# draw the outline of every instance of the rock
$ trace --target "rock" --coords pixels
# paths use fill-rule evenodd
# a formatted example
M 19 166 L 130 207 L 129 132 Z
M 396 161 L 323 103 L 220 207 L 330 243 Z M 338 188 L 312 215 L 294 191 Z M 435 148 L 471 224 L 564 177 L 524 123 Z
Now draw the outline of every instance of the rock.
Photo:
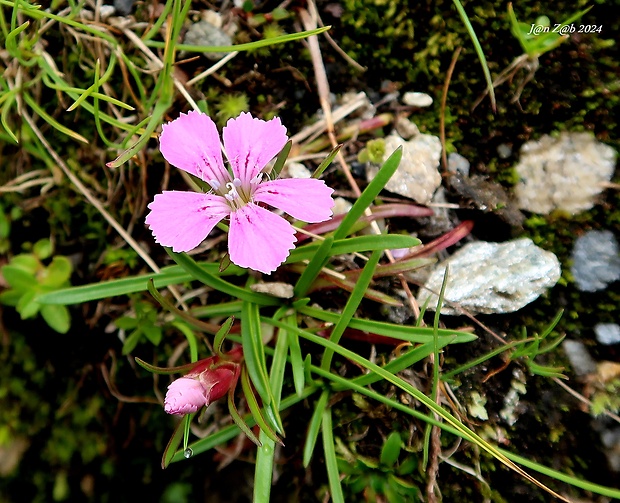
M 410 121 L 407 117 L 397 116 L 395 119 L 395 128 L 397 133 L 404 139 L 408 140 L 420 133 L 419 129 L 416 124 Z
M 118 15 L 124 16 L 128 16 L 131 12 L 134 4 L 134 0 L 114 0 L 113 5 L 115 10 Z
M 184 43 L 189 45 L 200 46 L 232 46 L 232 40 L 230 36 L 220 29 L 208 21 L 202 20 L 191 25 L 184 37 Z M 222 52 L 202 53 L 209 59 L 215 61 L 222 59 L 227 53 Z
M 287 299 L 292 298 L 294 294 L 294 288 L 291 284 L 280 282 L 265 282 L 263 283 L 258 283 L 250 285 L 250 289 L 255 292 L 267 294 L 275 297 Z
M 521 208 L 536 213 L 547 214 L 557 209 L 575 214 L 593 207 L 595 198 L 603 189 L 603 183 L 610 181 L 615 168 L 616 150 L 598 141 L 590 133 L 568 133 L 564 132 L 557 139 L 547 135 L 541 137 L 539 141 L 528 142 L 521 147 L 520 160 L 515 169 L 521 179 L 514 189 Z
M 406 92 L 403 96 L 402 100 L 405 105 L 419 107 L 427 107 L 429 106 L 434 102 L 431 96 L 425 93 L 419 92 Z
M 594 230 L 587 232 L 576 240 L 573 248 L 571 272 L 575 280 L 576 286 L 580 291 L 591 292 L 602 290 L 609 284 L 620 279 L 620 259 L 618 243 L 612 232 L 607 230 L 599 231 Z
M 390 135 L 385 140 L 385 153 L 383 163 L 398 147 L 403 146 L 403 151 L 401 163 L 393 176 L 386 185 L 386 190 L 393 192 L 412 199 L 421 204 L 425 204 L 431 201 L 434 192 L 441 185 L 441 177 L 438 170 L 441 153 L 441 143 L 438 137 L 425 134 L 420 134 L 408 141 L 396 135 Z M 366 173 L 368 181 L 372 180 L 380 169 L 377 165 L 369 164 Z
M 470 166 L 470 162 L 466 158 L 459 154 L 455 152 L 448 154 L 448 171 L 455 173 L 457 172 L 465 176 L 469 176 Z
M 602 344 L 607 345 L 612 345 L 620 343 L 620 325 L 613 323 L 598 323 L 594 328 L 595 333 L 597 341 Z
M 334 199 L 335 204 L 332 210 L 334 215 L 346 214 L 352 208 L 352 203 L 342 197 L 338 197 Z
M 574 371 L 577 376 L 583 376 L 595 373 L 597 369 L 595 362 L 582 342 L 574 340 L 567 339 L 563 341 L 562 346 L 572 366 Z
M 501 159 L 505 159 L 509 158 L 512 154 L 512 147 L 511 145 L 506 143 L 502 143 L 497 146 L 497 151 L 498 155 Z
M 311 171 L 305 167 L 302 163 L 296 162 L 291 162 L 286 165 L 286 170 L 287 175 L 291 178 L 298 178 L 307 179 L 312 177 Z
M 430 298 L 427 309 L 435 311 L 438 300 L 437 295 L 428 291 L 440 292 L 446 266 L 449 266 L 449 276 L 444 298 L 448 301 L 457 303 L 464 309 L 475 314 L 507 313 L 517 311 L 537 298 L 549 288 L 553 287 L 561 276 L 560 262 L 555 255 L 538 247 L 528 237 L 504 243 L 474 242 L 466 245 L 446 260 L 436 266 L 418 296 L 418 302 L 422 305 Z M 461 313 L 449 305 L 444 305 L 440 313 L 454 315 Z

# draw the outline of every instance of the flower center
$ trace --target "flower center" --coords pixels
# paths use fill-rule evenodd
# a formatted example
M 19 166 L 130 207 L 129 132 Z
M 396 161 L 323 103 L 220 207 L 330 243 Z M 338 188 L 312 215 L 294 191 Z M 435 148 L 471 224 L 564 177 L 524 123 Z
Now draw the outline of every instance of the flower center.
M 227 192 L 223 194 L 226 199 L 233 210 L 239 209 L 244 206 L 250 201 L 253 190 L 248 190 L 243 185 L 242 181 L 238 178 L 234 178 L 232 182 L 226 183 Z

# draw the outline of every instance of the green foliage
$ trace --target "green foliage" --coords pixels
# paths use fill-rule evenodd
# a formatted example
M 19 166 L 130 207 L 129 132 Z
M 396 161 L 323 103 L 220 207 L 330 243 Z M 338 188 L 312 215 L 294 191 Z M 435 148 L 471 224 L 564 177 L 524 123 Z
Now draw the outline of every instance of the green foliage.
M 135 316 L 123 316 L 115 320 L 116 327 L 124 331 L 129 333 L 124 340 L 122 353 L 126 355 L 131 353 L 140 342 L 146 341 L 155 346 L 159 345 L 162 339 L 163 333 L 159 318 L 158 311 L 153 304 L 142 300 L 134 300 L 133 305 Z
M 357 501 L 362 496 L 364 501 L 372 502 L 385 500 L 390 503 L 401 503 L 417 501 L 424 501 L 420 487 L 410 478 L 416 471 L 418 463 L 417 456 L 413 454 L 407 456 L 399 462 L 402 446 L 401 435 L 397 432 L 393 432 L 388 436 L 383 445 L 379 460 L 360 455 L 353 446 L 347 449 L 341 441 L 337 443 L 339 453 L 338 464 L 340 470 L 344 477 L 343 482 Z
M 533 24 L 518 22 L 511 3 L 507 6 L 511 25 L 511 32 L 519 41 L 525 53 L 531 58 L 538 58 L 543 54 L 554 49 L 567 39 L 568 34 L 573 32 L 576 28 L 570 25 L 577 21 L 590 10 L 590 7 L 574 14 L 560 23 L 551 24 L 549 17 L 545 15 L 538 17 Z
M 366 143 L 366 147 L 360 150 L 358 154 L 358 161 L 363 163 L 367 162 L 371 162 L 375 164 L 381 164 L 384 158 L 385 154 L 385 140 L 380 138 L 370 140 Z
M 220 97 L 216 107 L 217 111 L 216 115 L 218 123 L 221 125 L 225 125 L 228 120 L 238 116 L 241 112 L 245 112 L 249 110 L 249 101 L 247 95 L 244 93 L 237 93 L 235 94 L 225 94 Z
M 63 256 L 54 256 L 50 263 L 46 266 L 43 261 L 52 255 L 53 248 L 49 239 L 43 239 L 34 244 L 32 253 L 16 255 L 10 260 L 9 264 L 2 267 L 0 272 L 10 288 L 0 294 L 0 303 L 16 308 L 22 319 L 34 318 L 39 313 L 52 329 L 60 333 L 65 333 L 69 330 L 71 322 L 70 315 L 66 306 L 58 305 L 42 305 L 36 299 L 37 295 L 53 292 L 70 286 L 70 277 L 72 273 L 72 265 L 68 258 Z

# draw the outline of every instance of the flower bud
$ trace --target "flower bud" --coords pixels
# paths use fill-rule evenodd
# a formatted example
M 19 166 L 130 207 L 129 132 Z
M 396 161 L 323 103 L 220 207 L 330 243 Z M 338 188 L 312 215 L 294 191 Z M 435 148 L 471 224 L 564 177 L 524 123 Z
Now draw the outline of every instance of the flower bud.
M 211 402 L 220 398 L 225 395 L 234 383 L 236 374 L 235 370 L 236 364 L 227 364 L 211 369 L 207 369 L 194 377 L 182 377 L 175 380 L 169 385 L 164 402 L 164 411 L 169 414 L 183 415 L 195 412 L 204 406 L 208 406 Z

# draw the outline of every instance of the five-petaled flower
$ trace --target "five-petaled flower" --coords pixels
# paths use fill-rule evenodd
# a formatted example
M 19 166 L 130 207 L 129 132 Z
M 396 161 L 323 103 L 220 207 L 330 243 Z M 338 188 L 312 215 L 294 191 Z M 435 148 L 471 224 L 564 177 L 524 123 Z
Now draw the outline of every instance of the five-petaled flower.
M 270 180 L 264 171 L 269 161 L 277 155 L 287 142 L 286 130 L 278 117 L 265 122 L 246 113 L 228 121 L 223 130 L 223 145 L 232 173 L 225 168 L 219 136 L 215 124 L 206 114 L 192 111 L 163 126 L 160 138 L 160 147 L 163 157 L 174 166 L 200 178 L 213 189 L 207 194 L 182 191 L 166 191 L 155 196 L 146 219 L 157 242 L 178 252 L 188 251 L 198 246 L 224 217 L 230 218 L 228 245 L 230 260 L 237 265 L 269 274 L 285 261 L 296 240 L 294 230 L 288 221 L 265 208 L 266 205 L 279 209 L 297 219 L 312 223 L 328 220 L 331 216 L 334 203 L 332 197 L 333 190 L 317 179 L 284 179 Z

